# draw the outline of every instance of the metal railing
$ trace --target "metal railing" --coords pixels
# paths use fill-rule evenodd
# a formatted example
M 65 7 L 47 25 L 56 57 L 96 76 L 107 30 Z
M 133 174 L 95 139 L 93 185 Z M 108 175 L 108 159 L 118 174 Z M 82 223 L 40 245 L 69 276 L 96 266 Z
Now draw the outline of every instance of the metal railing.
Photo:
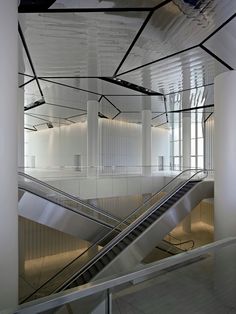
M 198 174 L 203 172 L 206 178 L 207 172 L 204 170 L 199 170 L 189 178 L 183 183 L 179 185 L 177 189 L 173 189 L 171 193 L 164 197 L 156 204 L 152 206 L 132 223 L 122 231 L 114 238 L 103 248 L 86 264 L 75 274 L 68 281 L 64 283 L 62 287 L 60 287 L 53 292 L 58 292 L 61 288 L 66 289 L 71 282 L 76 279 L 79 275 L 82 275 L 86 271 L 87 267 L 91 267 L 96 261 L 104 255 L 111 249 L 115 246 L 117 242 L 122 240 L 125 236 L 133 231 L 139 223 L 140 223 L 144 220 L 151 215 L 155 209 L 163 204 L 169 199 L 177 192 L 186 184 L 191 180 Z M 117 229 L 134 214 L 140 207 L 133 212 L 129 215 L 119 224 L 115 228 L 110 231 L 101 239 L 96 244 L 97 246 L 100 241 L 103 241 Z M 159 193 L 165 188 L 169 185 L 182 174 L 189 170 L 185 170 L 167 184 L 158 192 L 153 195 L 153 197 L 158 193 Z
M 156 276 L 161 271 L 166 270 L 171 267 L 176 267 L 183 264 L 205 256 L 210 253 L 217 251 L 225 247 L 236 243 L 236 237 L 230 237 L 201 247 L 190 251 L 179 254 L 151 264 L 147 266 L 143 266 L 132 272 L 127 272 L 117 275 L 108 277 L 98 281 L 57 293 L 57 294 L 46 297 L 26 303 L 16 308 L 3 311 L 0 312 L 2 314 L 24 314 L 41 313 L 46 311 L 55 309 L 76 301 L 93 296 L 93 295 L 106 292 L 107 298 L 107 302 L 111 302 L 112 293 L 111 288 L 116 290 L 123 287 L 123 285 L 140 280 L 145 280 L 148 278 Z M 112 313 L 108 311 L 109 314 Z
M 78 198 L 67 193 L 55 187 L 35 178 L 27 174 L 18 171 L 18 175 L 35 183 L 48 189 L 48 190 L 53 191 L 62 196 L 90 210 L 106 217 L 120 223 L 121 219 L 103 210 L 92 205 L 87 203 L 79 198 Z M 29 192 L 44 198 L 49 201 L 56 201 L 54 200 L 41 195 L 34 190 L 28 187 L 27 184 L 21 186 L 21 182 L 19 182 L 19 187 Z M 68 207 L 65 206 L 67 209 L 72 210 L 71 208 L 67 206 Z M 62 205 L 63 204 L 57 203 L 58 205 Z M 81 214 L 81 211 L 76 213 Z M 91 218 L 91 216 L 88 217 Z
M 67 280 L 61 285 L 51 292 L 52 293 L 58 292 L 62 289 L 66 289 L 78 276 L 82 274 L 86 271 L 87 267 L 92 266 L 96 261 L 99 258 L 106 254 L 117 242 L 121 240 L 129 233 L 131 233 L 134 228 L 145 219 L 152 214 L 155 209 L 160 206 L 170 198 L 187 183 L 200 173 L 204 173 L 204 177 L 202 179 L 207 176 L 207 172 L 203 170 L 195 170 L 189 169 L 182 172 L 165 185 L 162 189 L 157 192 L 148 200 L 144 204 L 137 208 L 133 211 L 117 225 L 104 236 L 103 236 L 94 243 L 85 251 L 80 255 L 72 261 L 45 283 L 41 286 L 33 293 L 29 296 L 23 300 L 23 302 L 27 301 L 31 297 L 37 292 L 47 285 L 52 279 L 56 279 L 66 268 L 76 262 L 91 250 L 92 250 L 97 246 L 103 241 L 108 238 L 118 230 L 122 230 L 120 233 L 111 240 L 96 254 L 75 273 Z M 195 173 L 182 181 L 181 184 L 174 185 L 176 186 L 170 190 L 172 191 L 167 195 L 161 198 L 158 202 L 151 206 L 130 224 L 127 226 L 126 222 L 135 214 L 141 209 L 149 203 L 154 198 L 165 189 L 170 186 L 174 182 L 180 178 L 180 176 L 188 172 L 192 173 L 193 170 Z M 123 231 L 122 229 L 122 225 L 125 225 L 125 229 Z

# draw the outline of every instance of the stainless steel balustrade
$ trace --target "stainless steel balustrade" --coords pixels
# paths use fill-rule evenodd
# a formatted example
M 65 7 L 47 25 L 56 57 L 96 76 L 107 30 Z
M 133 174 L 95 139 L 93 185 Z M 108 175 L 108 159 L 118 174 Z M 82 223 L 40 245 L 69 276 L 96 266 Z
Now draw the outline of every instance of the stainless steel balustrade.
M 186 170 L 172 180 L 160 191 L 158 193 L 164 192 L 169 194 L 165 196 L 158 202 L 153 205 L 153 198 L 155 198 L 156 194 L 142 206 L 137 209 L 105 236 L 101 238 L 90 247 L 86 252 L 87 254 L 94 249 L 92 248 L 102 242 L 110 242 L 97 254 L 89 254 L 89 260 L 81 267 L 80 259 L 76 259 L 69 265 L 68 269 L 66 268 L 53 277 L 52 282 L 49 281 L 37 290 L 35 296 L 37 297 L 45 295 L 45 291 L 52 293 L 54 293 L 62 289 L 68 288 L 72 282 L 77 280 L 77 277 L 84 273 L 88 267 L 92 267 L 97 260 L 103 256 L 128 234 L 152 214 L 155 210 L 161 206 L 186 185 L 195 177 L 198 179 L 202 179 L 207 176 L 207 172 L 201 170 Z M 125 249 L 118 257 L 114 259 L 116 270 L 119 271 L 121 266 L 126 264 L 130 268 L 130 254 L 135 256 L 133 248 L 136 244 L 136 241 L 135 241 Z M 156 246 L 157 242 L 162 240 L 163 238 L 170 230 L 165 228 L 165 234 L 163 234 L 163 227 L 161 227 L 162 233 L 158 232 L 156 237 L 152 235 L 148 241 L 148 249 L 150 250 L 149 244 L 153 245 L 153 249 Z M 114 236 L 114 232 L 119 226 L 123 226 L 125 221 L 130 223 L 130 218 L 133 214 L 135 216 L 134 221 L 112 240 L 111 240 Z M 191 202 L 188 201 L 188 208 L 181 211 L 181 214 L 178 219 L 180 219 L 194 207 L 190 208 Z M 152 229 L 157 227 L 155 225 L 160 222 L 162 225 L 162 216 L 166 216 L 166 214 L 164 214 L 148 229 L 153 233 Z M 105 276 L 108 275 L 105 268 L 105 274 L 103 269 L 99 275 Z M 108 264 L 109 271 L 114 273 L 114 265 L 109 269 L 110 264 Z M 133 260 L 131 263 L 133 266 L 137 265 L 138 260 Z M 201 196 L 196 197 L 193 202 L 198 202 Z M 34 293 L 28 299 L 34 299 Z M 142 248 L 144 253 L 147 253 L 146 248 Z M 172 209 L 167 211 L 167 216 L 169 215 L 168 213 L 172 211 Z M 120 264 L 119 259 L 121 255 L 122 262 Z M 180 221 L 174 222 L 173 227 Z M 142 238 L 138 239 L 137 241 L 142 242 Z M 125 256 L 126 263 L 123 256 L 128 254 L 129 256 Z M 94 279 L 97 280 L 97 274 Z M 139 213 L 138 218 L 137 217 L 137 212 Z M 84 258 L 84 254 L 82 254 L 82 258 Z M 179 178 L 182 174 L 182 179 Z M 208 194 L 208 189 L 205 189 Z M 155 244 L 151 242 L 156 241 Z M 185 173 L 188 171 L 188 175 Z M 197 187 L 197 192 L 199 193 L 198 189 Z M 112 264 L 114 264 L 112 260 Z
M 114 276 L 114 275 L 85 285 L 60 292 L 56 294 L 26 303 L 16 308 L 3 311 L 0 312 L 2 314 L 21 314 L 44 313 L 44 312 L 56 309 L 68 304 L 88 298 L 100 293 L 105 293 L 107 297 L 107 302 L 111 305 L 112 290 L 123 289 L 125 284 L 129 284 L 131 282 L 140 281 L 155 277 L 160 271 L 167 270 L 171 267 L 175 267 L 194 261 L 199 258 L 208 256 L 208 254 L 215 252 L 220 252 L 220 250 L 226 247 L 230 247 L 232 245 L 236 245 L 236 237 L 230 237 L 187 252 L 182 253 L 151 264 L 147 266 L 142 266 L 131 272 L 124 272 Z M 111 310 L 105 313 L 112 313 Z M 144 300 L 145 296 L 143 296 Z

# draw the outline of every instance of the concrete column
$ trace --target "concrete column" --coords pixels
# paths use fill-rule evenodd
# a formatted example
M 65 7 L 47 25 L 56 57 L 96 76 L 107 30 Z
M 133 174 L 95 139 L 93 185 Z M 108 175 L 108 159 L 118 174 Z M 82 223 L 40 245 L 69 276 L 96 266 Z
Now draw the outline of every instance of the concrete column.
M 235 104 L 236 94 L 236 71 L 230 71 L 221 74 L 215 78 L 214 102 L 215 106 L 214 111 L 215 120 L 214 157 L 215 179 L 214 187 L 215 189 L 214 194 L 215 210 L 214 214 L 215 224 L 215 238 L 216 240 L 231 236 L 236 236 L 236 194 L 235 190 L 236 184 L 236 142 L 235 138 L 236 130 L 236 124 L 235 120 L 236 114 L 236 108 Z
M 96 166 L 97 168 L 99 163 L 98 160 L 98 129 L 98 108 L 99 104 L 98 101 L 93 100 L 89 100 L 87 103 L 87 159 L 88 173 L 87 171 L 88 176 L 92 176 L 96 175 L 97 171 Z
M 152 116 L 151 114 L 151 110 L 143 110 L 142 113 L 142 174 L 145 175 L 151 175 L 151 120 Z
M 17 25 L 18 21 L 17 16 L 17 10 L 18 0 L 0 1 L 0 41 L 1 45 L 0 52 L 0 66 L 1 70 L 0 79 L 0 174 L 0 213 L 1 217 L 0 222 L 0 281 L 1 285 L 0 294 L 0 310 L 17 305 L 18 301 L 18 222 L 17 207 L 18 203 L 17 178 L 17 88 L 18 56 L 18 49 L 17 45 L 18 39 Z
M 24 166 L 24 90 L 23 88 L 19 88 L 18 91 L 18 166 L 19 168 L 23 168 Z

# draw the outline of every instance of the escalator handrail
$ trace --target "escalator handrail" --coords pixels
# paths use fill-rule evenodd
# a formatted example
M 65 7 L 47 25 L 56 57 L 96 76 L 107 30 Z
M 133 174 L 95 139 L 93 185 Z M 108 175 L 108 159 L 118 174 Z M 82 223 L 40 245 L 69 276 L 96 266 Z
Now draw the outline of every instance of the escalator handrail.
M 116 245 L 117 242 L 121 240 L 120 235 L 122 234 L 123 238 L 129 233 L 138 225 L 136 223 L 137 219 L 121 232 L 103 248 L 76 273 L 62 285 L 55 289 L 52 293 L 56 293 L 62 289 L 66 289 L 76 278 L 85 272 L 89 266 L 92 266 L 97 260 L 99 258 L 106 254 L 112 247 Z M 25 298 L 22 302 L 26 301 L 37 292 L 53 279 L 57 276 L 65 269 L 72 264 L 91 249 L 96 246 L 102 241 L 110 234 L 113 232 L 115 232 L 120 224 L 117 225 L 117 226 L 100 239 L 99 239 L 81 254 L 55 274 L 55 275 L 48 280 L 38 288 L 32 294 Z M 158 192 L 153 195 L 157 195 L 159 193 L 182 174 L 187 171 L 193 170 L 196 171 L 196 169 L 186 169 L 174 178 L 168 183 Z M 186 184 L 196 175 L 201 172 L 208 172 L 205 170 L 198 171 L 186 181 L 178 188 L 180 189 Z M 160 200 L 157 204 L 153 204 L 151 208 L 156 210 L 156 207 L 160 207 L 163 203 L 167 201 L 167 199 L 163 200 L 165 201 Z M 137 211 L 140 207 L 133 212 L 124 219 L 121 223 L 124 223 L 133 213 Z M 168 198 L 170 198 L 177 192 L 174 188 L 171 194 Z M 144 213 L 140 216 L 142 216 L 146 213 Z M 144 218 L 146 220 L 146 214 Z M 132 230 L 128 230 L 132 227 Z M 117 241 L 114 243 L 115 239 Z
M 90 204 L 88 204 L 79 198 L 75 197 L 74 196 L 67 193 L 44 182 L 40 180 L 36 179 L 36 178 L 22 172 L 18 172 L 18 175 L 26 178 L 32 181 L 49 189 L 50 190 L 52 190 L 57 193 L 64 196 L 69 199 L 70 199 L 79 204 L 93 211 L 103 215 L 120 223 L 121 223 L 121 219 L 120 219 L 114 215 L 107 212 Z M 27 191 L 30 192 L 32 192 L 32 190 Z
M 114 226 L 107 223 L 103 221 L 98 218 L 95 218 L 76 209 L 70 208 L 68 205 L 62 204 L 53 199 L 48 198 L 45 196 L 38 193 L 34 191 L 28 190 L 27 188 L 23 187 L 19 187 L 18 190 L 22 190 L 23 191 L 34 195 L 52 203 L 64 208 L 81 216 L 93 221 L 94 222 L 110 229 L 114 228 Z
M 167 201 L 176 193 L 190 181 L 198 174 L 202 172 L 206 174 L 202 180 L 207 177 L 208 172 L 204 169 L 198 170 L 194 169 L 196 171 L 198 171 L 183 183 L 176 188 L 178 189 L 172 189 L 172 191 L 158 202 L 150 207 L 148 211 L 145 212 L 133 222 L 129 225 L 123 230 L 113 239 L 106 245 L 85 265 L 65 283 L 60 287 L 57 288 L 53 293 L 60 291 L 62 288 L 66 289 L 69 285 L 86 271 L 88 267 L 90 267 L 95 264 L 98 259 L 103 256 L 128 234 L 132 232 L 137 226 L 145 220 L 159 207 L 160 207 Z M 99 242 L 103 240 L 119 226 L 118 224 L 114 229 L 108 232 L 103 238 L 99 240 Z M 184 170 L 181 174 L 187 171 L 193 170 L 188 168 L 188 170 Z M 163 189 L 174 180 L 171 180 Z M 174 178 L 180 177 L 179 175 Z M 124 223 L 125 220 L 121 222 Z

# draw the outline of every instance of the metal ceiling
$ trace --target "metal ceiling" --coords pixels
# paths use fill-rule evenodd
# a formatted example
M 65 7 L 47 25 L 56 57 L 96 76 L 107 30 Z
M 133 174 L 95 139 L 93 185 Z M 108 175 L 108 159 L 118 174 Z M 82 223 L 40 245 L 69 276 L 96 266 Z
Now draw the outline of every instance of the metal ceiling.
M 26 123 L 25 127 L 31 129 L 46 127 L 48 122 L 66 124 L 85 120 L 87 99 L 97 99 L 100 103 L 100 116 L 116 120 L 140 123 L 142 109 L 148 102 L 153 114 L 153 125 L 159 126 L 164 124 L 179 111 L 195 108 L 211 113 L 213 109 L 213 86 L 215 76 L 222 72 L 234 69 L 236 65 L 235 57 L 236 41 L 236 0 L 230 0 L 112 0 L 59 0 L 55 1 L 22 1 L 19 10 L 19 33 L 20 37 L 19 56 L 19 86 L 25 89 Z M 41 101 L 42 105 L 29 109 L 36 101 Z M 188 99 L 188 104 L 183 104 Z

